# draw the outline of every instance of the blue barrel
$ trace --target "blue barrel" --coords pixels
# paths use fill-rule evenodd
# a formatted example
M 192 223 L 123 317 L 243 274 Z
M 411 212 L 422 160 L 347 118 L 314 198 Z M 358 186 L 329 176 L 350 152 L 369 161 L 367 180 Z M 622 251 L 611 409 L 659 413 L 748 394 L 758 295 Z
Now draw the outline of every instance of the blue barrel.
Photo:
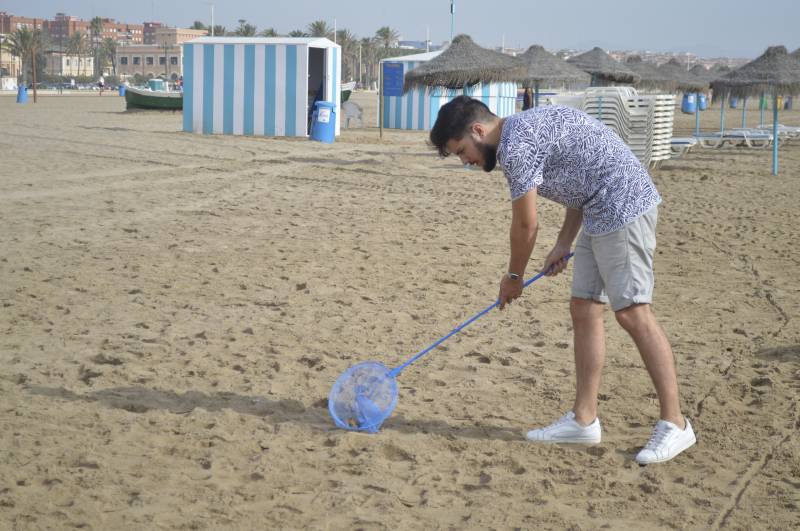
M 698 108 L 700 111 L 704 111 L 708 108 L 708 104 L 706 96 L 704 93 L 699 93 L 697 96 L 697 102 Z
M 694 114 L 696 111 L 697 104 L 696 103 L 696 95 L 693 93 L 684 93 L 682 101 L 681 109 L 683 113 Z
M 333 143 L 335 138 L 336 112 L 335 103 L 324 101 L 317 101 L 315 104 L 315 109 L 312 114 L 312 121 L 310 139 L 325 143 Z
M 729 104 L 730 108 L 734 109 L 737 108 L 738 102 L 738 98 L 733 96 L 731 98 L 730 96 Z
M 792 108 L 793 100 L 793 96 L 789 95 L 784 101 L 784 109 L 787 110 L 791 110 Z
M 124 84 L 120 84 L 118 89 L 119 91 L 119 96 L 125 96 L 126 89 L 126 85 Z
M 17 98 L 16 99 L 16 103 L 23 104 L 27 103 L 28 100 L 27 89 L 25 86 L 21 85 L 18 88 Z

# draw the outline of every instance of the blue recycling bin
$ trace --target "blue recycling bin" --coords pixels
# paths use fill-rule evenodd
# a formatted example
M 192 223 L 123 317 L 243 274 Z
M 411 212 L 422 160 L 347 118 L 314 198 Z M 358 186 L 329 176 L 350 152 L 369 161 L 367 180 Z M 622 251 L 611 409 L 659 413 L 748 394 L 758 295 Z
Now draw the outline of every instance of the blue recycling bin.
M 706 95 L 700 92 L 697 96 L 697 102 L 698 110 L 703 111 L 707 109 L 708 105 Z
M 315 109 L 312 114 L 312 121 L 310 139 L 325 143 L 333 143 L 335 139 L 336 111 L 336 107 L 334 103 L 326 101 L 317 101 L 315 104 Z
M 21 104 L 25 104 L 28 100 L 27 89 L 28 88 L 23 85 L 18 86 L 18 91 L 16 99 L 16 103 Z
M 126 89 L 126 85 L 124 84 L 120 84 L 118 89 L 119 91 L 119 96 L 125 96 Z
M 692 114 L 696 112 L 697 105 L 696 100 L 696 94 L 692 93 L 684 93 L 682 101 L 681 109 L 683 113 Z
M 738 102 L 738 97 L 733 97 L 733 95 L 730 99 L 730 103 L 729 104 L 730 108 L 734 109 L 737 108 Z

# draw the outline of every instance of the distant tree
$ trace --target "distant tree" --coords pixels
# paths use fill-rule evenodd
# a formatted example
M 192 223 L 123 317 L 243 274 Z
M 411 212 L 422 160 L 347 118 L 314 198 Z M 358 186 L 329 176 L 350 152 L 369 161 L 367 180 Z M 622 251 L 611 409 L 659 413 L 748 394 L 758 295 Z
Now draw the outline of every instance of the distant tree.
M 293 30 L 289 32 L 288 36 L 291 37 L 298 38 L 309 37 L 308 33 L 305 32 L 301 30 Z
M 262 37 L 277 37 L 279 36 L 275 29 L 273 28 L 269 28 L 262 30 L 258 35 Z
M 238 21 L 239 25 L 233 33 L 233 35 L 244 37 L 252 37 L 256 35 L 257 29 L 255 25 L 250 24 L 244 19 L 239 19 Z
M 307 30 L 308 34 L 312 37 L 323 37 L 332 39 L 333 33 L 331 29 L 325 21 L 321 20 L 318 20 L 313 22 L 308 25 Z
M 388 26 L 385 26 L 378 29 L 375 34 L 375 38 L 378 42 L 381 45 L 385 48 L 396 47 L 400 37 L 399 33 Z
M 195 21 L 190 28 L 190 29 L 199 30 L 206 30 L 208 29 L 202 21 Z
M 90 21 L 89 27 L 91 34 L 91 48 L 93 53 L 94 63 L 94 71 L 93 73 L 95 77 L 99 75 L 97 71 L 101 71 L 99 64 L 98 51 L 99 49 L 103 31 L 103 21 L 101 17 L 97 16 Z
M 342 78 L 346 80 L 353 80 L 357 69 L 358 53 L 358 41 L 355 35 L 351 33 L 348 29 L 341 29 L 336 32 L 336 42 L 341 46 L 342 52 Z
M 226 29 L 225 26 L 219 25 L 214 25 L 213 30 L 214 35 L 217 36 L 223 36 L 227 35 Z
M 101 42 L 98 54 L 100 64 L 99 68 L 102 73 L 104 66 L 110 63 L 112 67 L 112 74 L 116 77 L 116 60 L 117 42 L 112 38 L 106 38 Z
M 42 55 L 46 46 L 46 38 L 40 29 L 31 30 L 26 27 L 22 27 L 9 35 L 8 40 L 8 48 L 14 56 L 19 57 L 22 67 L 22 81 L 23 85 L 27 85 L 27 80 L 28 62 L 30 62 L 30 68 L 32 73 L 34 86 L 34 101 L 36 101 L 36 89 L 37 71 L 41 71 L 43 66 Z

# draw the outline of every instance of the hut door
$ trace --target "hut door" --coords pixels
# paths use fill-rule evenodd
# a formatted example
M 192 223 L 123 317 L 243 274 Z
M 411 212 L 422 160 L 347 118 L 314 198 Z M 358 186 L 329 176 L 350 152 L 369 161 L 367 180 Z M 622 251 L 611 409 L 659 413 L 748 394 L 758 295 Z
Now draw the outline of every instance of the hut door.
M 309 47 L 308 50 L 309 59 L 308 66 L 308 101 L 309 133 L 310 131 L 310 118 L 313 111 L 315 102 L 326 99 L 325 66 L 325 49 Z

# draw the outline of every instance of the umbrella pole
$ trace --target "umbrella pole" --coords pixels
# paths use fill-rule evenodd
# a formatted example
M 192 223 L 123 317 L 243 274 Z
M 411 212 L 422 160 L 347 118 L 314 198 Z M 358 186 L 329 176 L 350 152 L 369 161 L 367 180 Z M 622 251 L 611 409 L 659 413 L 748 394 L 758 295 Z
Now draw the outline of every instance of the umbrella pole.
M 743 97 L 742 110 L 742 121 L 741 126 L 742 128 L 746 128 L 746 112 L 747 96 Z
M 760 113 L 760 123 L 759 127 L 762 128 L 764 127 L 764 112 L 766 105 L 765 96 L 766 95 L 762 92 L 759 103 Z
M 700 116 L 699 101 L 699 93 L 696 93 L 695 96 L 696 103 L 695 110 L 695 136 L 699 136 L 699 127 L 700 129 L 699 120 Z
M 539 83 L 537 82 L 535 83 L 534 102 L 534 106 L 535 108 L 539 106 Z
M 725 96 L 723 93 L 721 96 L 720 106 L 721 104 L 720 111 L 720 132 L 724 134 L 725 118 Z
M 778 93 L 776 88 L 773 95 L 773 162 L 772 175 L 778 175 L 778 126 Z
M 383 66 L 381 63 L 379 73 L 379 123 L 380 127 L 379 132 L 379 137 L 382 141 L 383 136 L 384 114 L 384 94 L 383 96 L 384 89 L 383 85 L 384 81 L 383 76 Z

